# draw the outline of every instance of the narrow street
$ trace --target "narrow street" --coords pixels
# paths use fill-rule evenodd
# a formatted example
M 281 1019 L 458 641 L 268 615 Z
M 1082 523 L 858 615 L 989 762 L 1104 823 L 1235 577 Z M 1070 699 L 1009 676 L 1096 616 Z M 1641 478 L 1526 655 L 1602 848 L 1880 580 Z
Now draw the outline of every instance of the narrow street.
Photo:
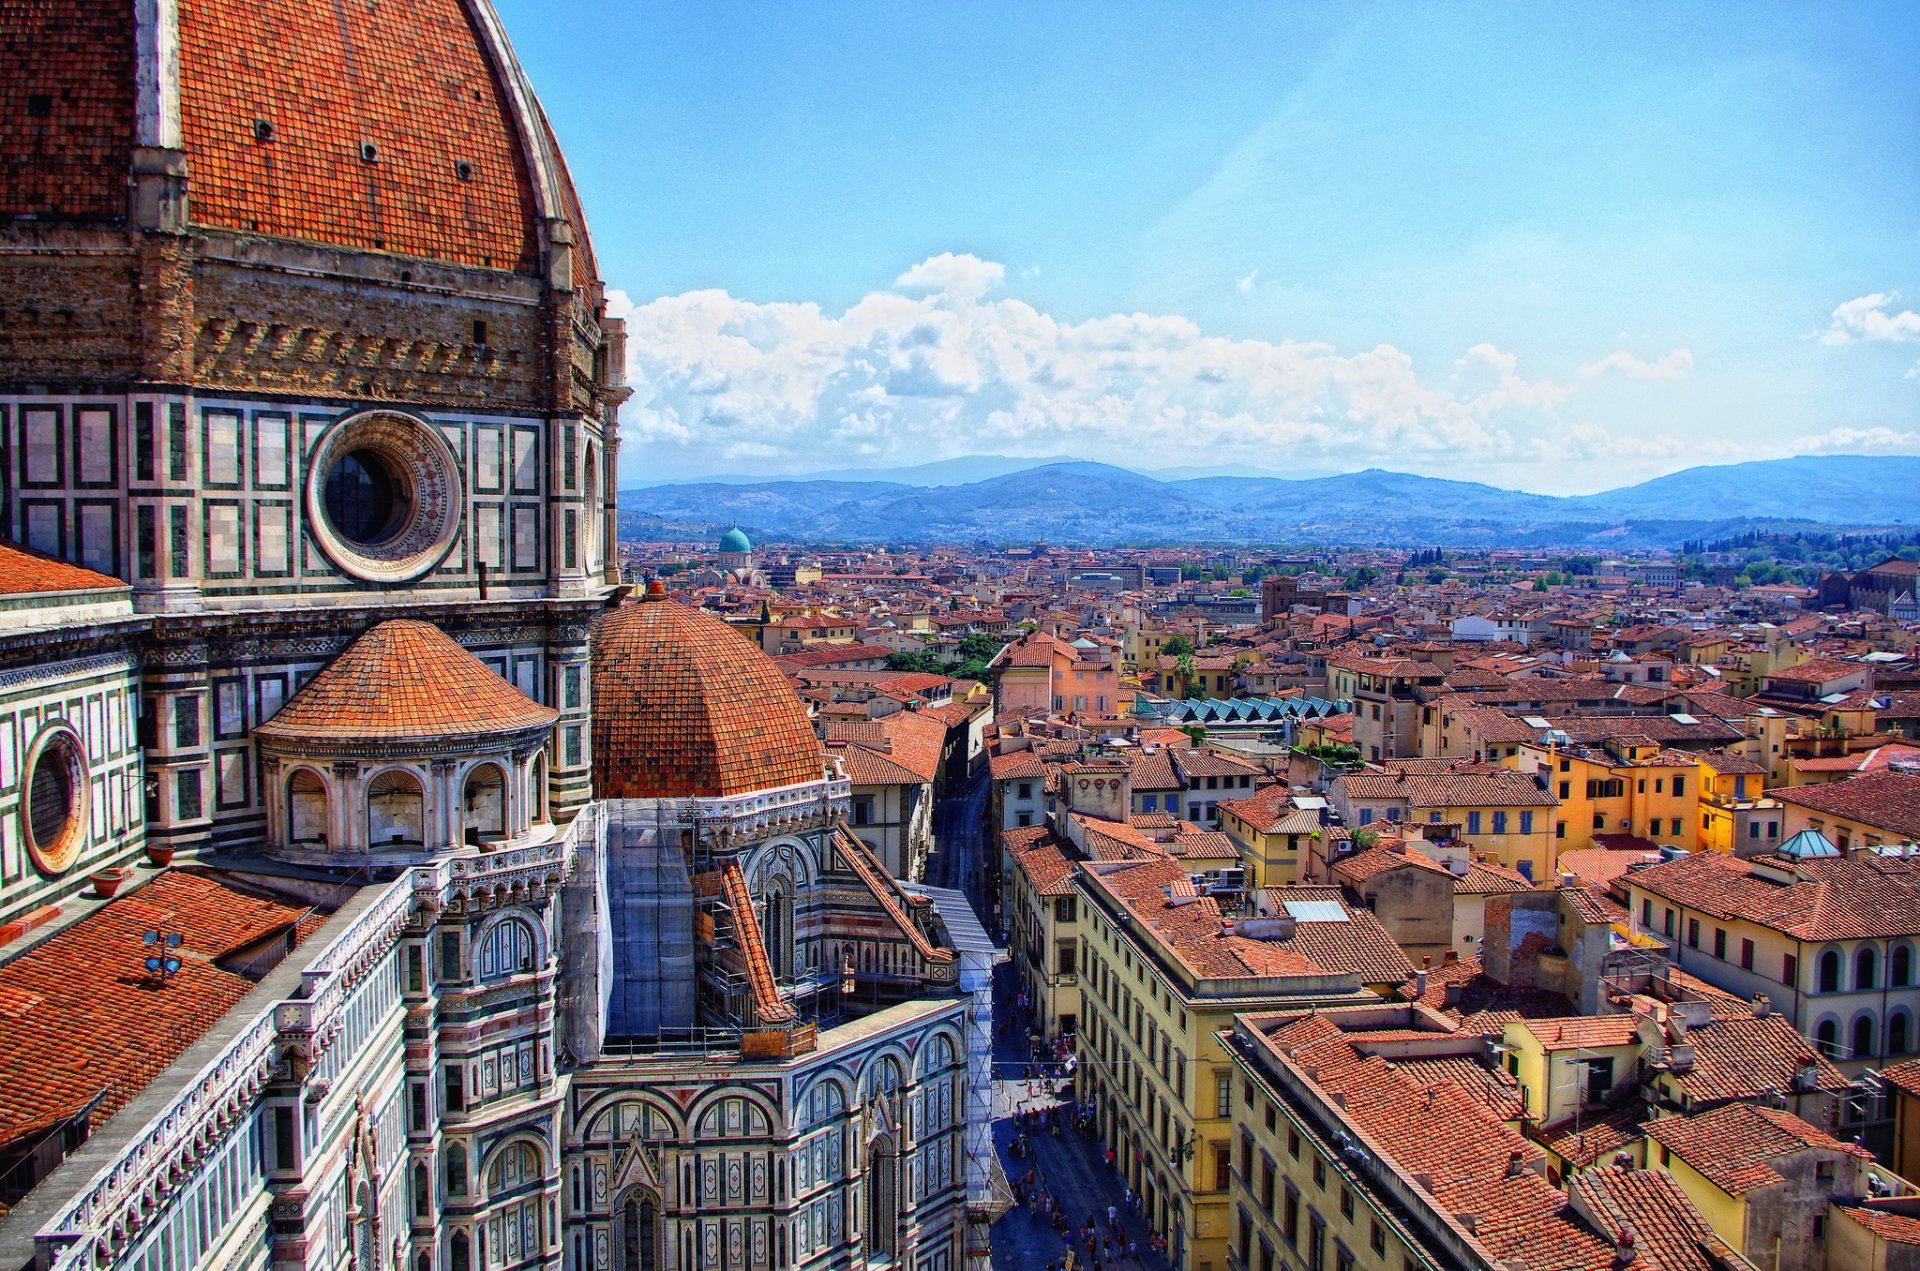
M 1008 1180 L 1032 1179 L 1052 1197 L 1071 1235 L 1091 1222 L 1100 1246 L 1091 1259 L 1076 1237 L 1074 1268 L 1079 1271 L 1097 1267 L 1107 1271 L 1166 1271 L 1167 1261 L 1149 1250 L 1144 1222 L 1126 1210 L 1123 1182 L 1103 1161 L 1104 1144 L 1073 1128 L 1071 1080 L 1063 1077 L 1038 1077 L 1030 1057 L 1026 1027 L 1014 1006 L 1015 981 L 1010 963 L 996 967 L 994 1139 Z M 1040 1271 L 1064 1265 L 1067 1243 L 1030 1197 L 1008 1210 L 992 1228 L 992 1257 L 995 1270 Z M 1027 1152 L 1017 1158 L 1012 1151 L 1021 1133 L 1015 1119 L 1022 1111 L 1061 1109 L 1059 1132 L 1039 1127 L 1026 1137 Z M 1107 1226 L 1107 1206 L 1114 1206 L 1120 1217 L 1118 1232 Z
M 1009 961 L 995 967 L 994 1143 L 1007 1179 L 1015 1182 L 1025 1200 L 1010 1207 L 992 1228 L 992 1254 L 995 1271 L 1045 1271 L 1064 1267 L 1068 1246 L 1051 1218 L 1042 1216 L 1033 1193 L 1042 1189 L 1053 1199 L 1069 1233 L 1076 1237 L 1075 1271 L 1166 1271 L 1167 1261 L 1149 1250 L 1144 1222 L 1126 1211 L 1124 1184 L 1102 1159 L 1105 1145 L 1073 1128 L 1071 1081 L 1051 1065 L 1054 1075 L 1042 1078 L 1032 1061 L 1027 1039 L 1029 1021 L 1016 1018 L 1017 982 Z M 935 846 L 927 861 L 927 884 L 963 890 L 988 929 L 1001 939 L 988 890 L 987 852 L 994 849 L 987 821 L 990 783 L 984 770 L 937 803 L 934 815 Z M 1048 1126 L 1031 1129 L 1022 1156 L 1013 1155 L 1016 1140 L 1024 1137 L 1016 1119 L 1021 1112 L 1048 1111 L 1061 1107 L 1059 1133 Z M 1099 1244 L 1091 1259 L 1077 1233 L 1091 1221 Z M 1121 1219 L 1117 1230 L 1108 1226 L 1107 1207 L 1113 1206 Z
M 990 898 L 986 893 L 986 822 L 990 784 L 984 764 L 977 773 L 936 804 L 933 823 L 934 847 L 927 860 L 927 884 L 964 891 L 982 922 L 990 931 L 996 928 Z

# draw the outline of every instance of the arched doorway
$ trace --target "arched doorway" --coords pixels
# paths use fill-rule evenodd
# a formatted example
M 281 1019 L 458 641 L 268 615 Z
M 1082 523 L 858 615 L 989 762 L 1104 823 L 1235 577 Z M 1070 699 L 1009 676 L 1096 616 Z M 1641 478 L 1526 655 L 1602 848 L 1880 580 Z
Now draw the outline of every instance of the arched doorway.
M 328 793 L 324 780 L 311 769 L 301 768 L 294 773 L 288 783 L 287 792 L 288 841 L 290 845 L 327 847 L 330 829 Z
M 468 775 L 463 794 L 464 841 L 469 844 L 501 841 L 507 837 L 507 789 L 505 773 L 496 764 L 481 764 Z
M 420 781 L 410 773 L 399 770 L 389 770 L 378 775 L 368 787 L 367 804 L 368 844 L 370 851 L 394 848 L 423 848 L 425 844 L 424 794 Z

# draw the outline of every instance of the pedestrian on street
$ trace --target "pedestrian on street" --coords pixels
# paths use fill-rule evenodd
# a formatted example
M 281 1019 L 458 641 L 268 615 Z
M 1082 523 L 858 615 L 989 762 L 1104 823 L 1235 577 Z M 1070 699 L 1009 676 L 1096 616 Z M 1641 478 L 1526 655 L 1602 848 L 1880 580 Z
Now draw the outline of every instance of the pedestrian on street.
M 1118 1211 L 1116 1206 L 1109 1204 L 1107 1208 L 1107 1220 L 1109 1229 L 1117 1229 L 1118 1225 Z

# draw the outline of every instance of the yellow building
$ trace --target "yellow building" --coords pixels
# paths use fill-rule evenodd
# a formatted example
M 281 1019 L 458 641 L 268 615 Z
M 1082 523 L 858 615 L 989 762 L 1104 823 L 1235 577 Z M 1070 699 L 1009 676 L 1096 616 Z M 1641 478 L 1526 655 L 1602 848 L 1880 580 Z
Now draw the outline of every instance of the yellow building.
M 1542 884 L 1553 877 L 1558 847 L 1553 835 L 1556 798 L 1527 775 L 1507 769 L 1460 770 L 1415 760 L 1403 768 L 1347 774 L 1336 779 L 1329 788 L 1329 800 L 1342 815 L 1349 830 L 1385 823 L 1406 822 L 1459 825 L 1462 838 L 1473 850 L 1493 857 L 1502 865 Z
M 1248 797 L 1218 804 L 1220 827 L 1238 849 L 1249 887 L 1285 886 L 1302 881 L 1301 867 L 1307 842 L 1322 830 L 1319 810 L 1295 807 L 1290 789 L 1283 785 L 1268 786 Z
M 1430 1271 L 1547 1265 L 1593 1271 L 1615 1267 L 1617 1219 L 1593 1221 L 1545 1176 L 1545 1154 L 1519 1130 L 1517 1106 L 1499 1072 L 1487 1071 L 1485 1039 L 1458 1031 L 1434 1010 L 1401 1003 L 1236 1018 L 1228 1049 L 1238 1081 L 1229 1215 L 1233 1230 L 1225 1271 L 1348 1271 Z M 1649 1229 L 1642 1249 L 1652 1252 L 1678 1215 L 1669 1208 Z M 1694 1265 L 1679 1259 L 1642 1265 Z
M 1784 809 L 1778 802 L 1765 796 L 1768 768 L 1747 756 L 1728 751 L 1709 751 L 1697 755 L 1703 786 L 1699 802 L 1699 847 L 1726 854 L 1749 854 L 1774 850 L 1784 842 Z
M 1005 831 L 1002 836 L 1010 871 L 1006 884 L 1006 916 L 1010 954 L 1018 981 L 1029 991 L 1037 1024 L 1045 1039 L 1076 1032 L 1080 1016 L 1078 898 L 1071 879 L 1078 866 L 1046 824 Z
M 1638 1018 L 1630 1013 L 1512 1021 L 1506 1025 L 1503 1043 L 1506 1068 L 1519 1084 L 1528 1115 L 1541 1125 L 1556 1126 L 1586 1108 L 1600 1107 L 1617 1084 L 1636 1080 L 1636 1063 L 1643 1048 Z
M 1227 921 L 1211 899 L 1197 894 L 1181 861 L 1088 863 L 1075 880 L 1083 899 L 1083 1016 L 1077 1080 L 1080 1100 L 1093 1108 L 1099 1134 L 1118 1154 L 1118 1167 L 1145 1205 L 1148 1223 L 1171 1238 L 1171 1264 L 1179 1271 L 1224 1267 L 1230 1231 L 1231 1150 L 1236 1126 L 1231 1055 L 1220 1038 L 1238 1012 L 1366 1003 L 1412 978 L 1412 967 L 1372 915 L 1344 904 L 1337 888 L 1275 889 L 1258 894 L 1257 916 Z
M 1523 773 L 1542 776 L 1559 804 L 1552 829 L 1557 851 L 1590 846 L 1595 834 L 1633 835 L 1692 851 L 1699 845 L 1699 802 L 1704 781 L 1695 755 L 1664 749 L 1646 737 L 1627 733 L 1612 739 L 1603 747 L 1534 742 L 1522 744 L 1514 757 L 1505 761 Z

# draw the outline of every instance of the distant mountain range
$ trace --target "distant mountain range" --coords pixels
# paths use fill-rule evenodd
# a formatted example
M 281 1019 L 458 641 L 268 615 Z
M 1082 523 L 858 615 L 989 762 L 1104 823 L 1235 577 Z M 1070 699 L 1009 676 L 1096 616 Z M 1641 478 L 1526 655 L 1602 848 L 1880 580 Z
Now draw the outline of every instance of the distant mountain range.
M 632 491 L 659 485 L 758 485 L 774 481 L 787 482 L 827 481 L 840 482 L 881 482 L 920 487 L 938 487 L 968 484 L 1032 469 L 1083 462 L 1069 456 L 1021 457 L 998 455 L 971 455 L 906 467 L 826 470 L 776 478 L 723 474 L 691 479 L 639 483 L 631 487 Z M 1217 476 L 1244 476 L 1294 480 L 1336 475 L 1332 470 L 1300 469 L 1286 474 L 1242 464 L 1227 464 L 1132 470 L 1165 481 Z
M 1047 542 L 1084 545 L 1285 543 L 1624 548 L 1676 544 L 1685 538 L 1718 536 L 1761 526 L 1883 527 L 1920 523 L 1920 456 L 1819 456 L 1691 468 L 1623 489 L 1563 498 L 1379 470 L 1304 479 L 1223 475 L 1166 479 L 1086 460 L 1043 463 L 952 485 L 935 480 L 966 460 L 909 469 L 920 481 L 880 480 L 865 474 L 735 484 L 716 482 L 655 486 L 621 491 L 622 532 L 633 537 L 683 536 L 737 523 L 755 536 L 805 542 Z

